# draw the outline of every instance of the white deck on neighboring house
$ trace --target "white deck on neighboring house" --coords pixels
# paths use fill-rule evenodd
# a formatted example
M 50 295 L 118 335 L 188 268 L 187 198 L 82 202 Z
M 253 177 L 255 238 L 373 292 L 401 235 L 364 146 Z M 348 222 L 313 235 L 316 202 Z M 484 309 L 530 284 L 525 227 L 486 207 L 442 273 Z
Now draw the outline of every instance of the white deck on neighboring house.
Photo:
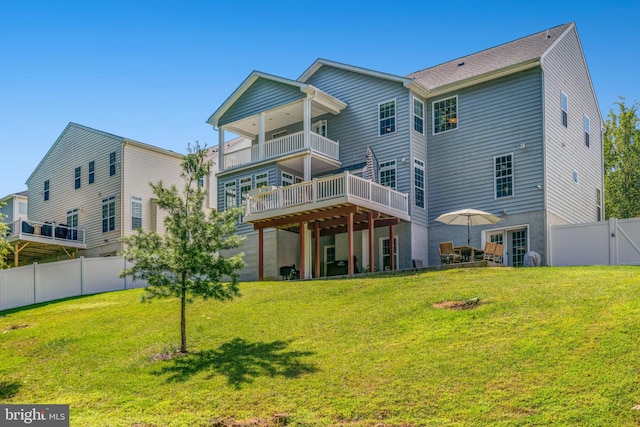
M 60 224 L 33 221 L 20 219 L 9 224 L 9 232 L 7 239 L 13 249 L 14 261 L 14 266 L 27 263 L 35 259 L 45 256 L 52 256 L 64 253 L 70 258 L 74 258 L 77 250 L 86 248 L 84 229 L 75 228 Z

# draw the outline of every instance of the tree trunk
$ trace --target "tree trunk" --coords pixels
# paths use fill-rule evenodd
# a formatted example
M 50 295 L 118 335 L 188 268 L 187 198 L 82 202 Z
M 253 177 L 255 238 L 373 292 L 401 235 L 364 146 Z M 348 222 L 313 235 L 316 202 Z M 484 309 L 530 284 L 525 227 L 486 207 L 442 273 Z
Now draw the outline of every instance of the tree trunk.
M 183 282 L 181 300 L 181 342 L 180 353 L 187 353 L 186 329 L 186 289 Z

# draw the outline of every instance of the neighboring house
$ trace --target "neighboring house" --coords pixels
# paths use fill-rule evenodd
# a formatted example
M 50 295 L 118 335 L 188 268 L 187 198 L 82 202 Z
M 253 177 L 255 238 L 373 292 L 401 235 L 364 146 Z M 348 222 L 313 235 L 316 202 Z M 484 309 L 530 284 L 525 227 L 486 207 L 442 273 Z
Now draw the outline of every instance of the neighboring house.
M 28 209 L 28 191 L 22 191 L 24 192 L 13 193 L 1 199 L 0 200 L 0 211 L 1 217 L 5 223 L 11 224 L 15 221 L 21 219 L 27 219 Z
M 259 279 L 282 276 L 280 268 L 294 263 L 304 278 L 374 269 L 412 268 L 415 259 L 430 265 L 439 264 L 438 242 L 452 240 L 457 244 L 467 243 L 466 227 L 444 225 L 433 221 L 439 214 L 463 208 L 481 209 L 502 216 L 500 224 L 471 228 L 471 245 L 481 248 L 488 239 L 504 243 L 506 264 L 522 265 L 524 254 L 532 249 L 546 259 L 550 248 L 548 225 L 597 221 L 603 218 L 603 185 L 602 120 L 575 24 L 569 23 L 402 77 L 322 59 L 317 60 L 296 81 L 256 71 L 250 74 L 208 120 L 220 134 L 218 186 L 218 209 L 245 205 L 246 211 L 238 230 L 248 238 L 242 250 L 248 265 L 242 279 Z M 223 146 L 228 133 L 252 140 L 251 146 L 231 153 Z M 374 181 L 361 178 L 373 175 Z
M 180 175 L 183 155 L 70 122 L 27 180 L 29 197 L 28 222 L 21 227 L 22 234 L 13 237 L 19 249 L 24 245 L 25 259 L 20 260 L 21 264 L 29 261 L 55 259 L 62 254 L 71 257 L 78 255 L 90 257 L 116 255 L 121 248 L 120 238 L 131 234 L 138 228 L 162 232 L 164 214 L 156 205 L 150 183 L 162 181 L 165 186 L 175 185 L 180 189 L 185 184 Z M 212 187 L 215 200 L 215 179 L 208 179 L 203 185 Z M 29 254 L 29 250 L 37 247 L 40 252 Z

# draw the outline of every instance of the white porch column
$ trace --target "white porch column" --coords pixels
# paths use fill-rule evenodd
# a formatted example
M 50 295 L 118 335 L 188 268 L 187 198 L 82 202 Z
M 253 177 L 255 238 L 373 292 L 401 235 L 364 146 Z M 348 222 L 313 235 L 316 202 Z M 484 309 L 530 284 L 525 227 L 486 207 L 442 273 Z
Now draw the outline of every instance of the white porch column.
M 303 102 L 303 122 L 304 144 L 305 149 L 310 147 L 311 118 L 311 100 L 307 97 Z
M 220 127 L 219 129 L 218 142 L 218 150 L 219 154 L 218 165 L 218 171 L 220 172 L 224 171 L 225 167 L 224 162 L 224 132 L 225 134 L 224 128 Z
M 311 179 L 311 154 L 304 156 L 303 175 L 304 181 L 310 181 Z
M 304 145 L 305 148 L 310 148 L 311 128 L 311 101 L 308 96 L 303 103 L 303 123 Z M 310 154 L 304 157 L 304 163 L 303 176 L 305 181 L 311 180 L 311 156 Z
M 260 112 L 258 119 L 258 141 L 259 159 L 261 160 L 265 157 L 264 154 L 265 132 L 265 112 Z

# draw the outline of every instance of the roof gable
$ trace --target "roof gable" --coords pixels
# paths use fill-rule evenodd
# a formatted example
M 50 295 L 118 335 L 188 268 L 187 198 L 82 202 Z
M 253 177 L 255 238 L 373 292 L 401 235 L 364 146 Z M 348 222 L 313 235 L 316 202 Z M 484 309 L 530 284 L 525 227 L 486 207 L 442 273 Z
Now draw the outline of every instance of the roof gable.
M 452 87 L 465 82 L 475 81 L 484 77 L 495 77 L 539 65 L 540 59 L 546 51 L 550 49 L 569 29 L 573 27 L 575 23 L 568 23 L 552 28 L 497 46 L 443 63 L 429 68 L 412 73 L 406 76 L 419 82 L 430 91 L 435 91 L 440 88 Z

